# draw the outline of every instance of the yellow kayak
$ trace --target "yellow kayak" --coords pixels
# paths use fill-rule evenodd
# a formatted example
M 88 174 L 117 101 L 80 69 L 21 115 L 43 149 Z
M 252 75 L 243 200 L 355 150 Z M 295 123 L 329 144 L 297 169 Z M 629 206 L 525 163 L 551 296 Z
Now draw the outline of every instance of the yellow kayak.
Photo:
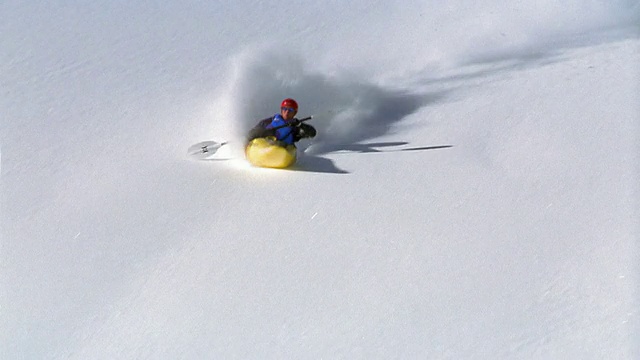
M 257 138 L 250 141 L 245 148 L 245 154 L 248 161 L 255 166 L 271 168 L 285 168 L 290 166 L 296 161 L 297 151 L 296 147 L 293 145 L 282 146 L 282 143 L 277 142 L 274 137 L 269 137 L 265 138 Z

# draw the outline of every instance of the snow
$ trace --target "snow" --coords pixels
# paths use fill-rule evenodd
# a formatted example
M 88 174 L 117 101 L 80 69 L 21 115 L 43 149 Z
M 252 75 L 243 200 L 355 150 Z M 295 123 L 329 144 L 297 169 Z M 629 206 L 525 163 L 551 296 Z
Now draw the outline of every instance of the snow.
M 481 2 L 404 1 L 402 8 L 390 1 L 274 2 L 243 0 L 227 3 L 187 1 L 158 4 L 146 1 L 6 1 L 0 5 L 0 70 L 2 225 L 0 315 L 0 359 L 176 359 L 253 358 L 640 359 L 639 251 L 640 5 L 634 0 L 595 1 Z M 241 157 L 241 135 L 258 120 L 274 113 L 281 99 L 291 96 L 299 100 L 302 115 L 317 114 L 318 139 L 302 142 L 300 163 L 292 170 L 253 169 Z M 187 159 L 187 147 L 204 140 L 231 141 L 212 162 Z

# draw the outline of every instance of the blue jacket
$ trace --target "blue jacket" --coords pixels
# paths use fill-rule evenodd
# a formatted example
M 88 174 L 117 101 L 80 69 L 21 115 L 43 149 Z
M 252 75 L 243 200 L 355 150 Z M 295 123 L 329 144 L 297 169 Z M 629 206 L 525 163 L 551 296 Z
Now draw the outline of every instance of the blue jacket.
M 295 121 L 293 123 L 285 121 L 280 114 L 275 114 L 274 116 L 260 120 L 257 125 L 250 130 L 246 138 L 247 144 L 253 139 L 263 137 L 274 136 L 279 140 L 288 145 L 294 144 L 298 141 L 304 138 L 312 138 L 316 136 L 316 130 L 313 126 L 293 120 Z M 275 128 L 288 124 L 291 125 L 276 129 Z
M 275 130 L 275 135 L 278 140 L 283 142 L 288 145 L 294 144 L 294 137 L 293 128 L 290 126 L 286 126 Z M 265 128 L 269 129 L 274 128 L 281 126 L 288 124 L 287 123 L 280 114 L 275 114 L 270 124 Z

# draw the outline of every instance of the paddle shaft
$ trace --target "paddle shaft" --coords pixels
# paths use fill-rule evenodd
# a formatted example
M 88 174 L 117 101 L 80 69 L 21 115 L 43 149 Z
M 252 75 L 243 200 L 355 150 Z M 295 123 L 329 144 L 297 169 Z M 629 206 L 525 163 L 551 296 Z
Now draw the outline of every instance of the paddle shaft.
M 285 127 L 294 126 L 291 124 L 285 124 L 269 129 L 271 130 L 275 130 L 280 129 Z M 308 121 L 314 118 L 312 117 L 314 116 L 308 116 L 308 117 L 301 119 L 298 120 L 299 123 L 303 122 Z

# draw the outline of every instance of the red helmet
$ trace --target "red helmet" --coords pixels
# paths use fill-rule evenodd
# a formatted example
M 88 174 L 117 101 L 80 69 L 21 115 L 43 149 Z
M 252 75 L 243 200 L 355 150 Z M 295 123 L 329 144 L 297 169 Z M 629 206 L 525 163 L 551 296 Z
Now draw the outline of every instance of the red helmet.
M 290 98 L 286 98 L 288 99 L 284 99 L 281 104 L 281 108 L 286 107 L 290 107 L 296 110 L 297 112 L 298 108 L 298 104 L 297 103 L 294 99 Z

